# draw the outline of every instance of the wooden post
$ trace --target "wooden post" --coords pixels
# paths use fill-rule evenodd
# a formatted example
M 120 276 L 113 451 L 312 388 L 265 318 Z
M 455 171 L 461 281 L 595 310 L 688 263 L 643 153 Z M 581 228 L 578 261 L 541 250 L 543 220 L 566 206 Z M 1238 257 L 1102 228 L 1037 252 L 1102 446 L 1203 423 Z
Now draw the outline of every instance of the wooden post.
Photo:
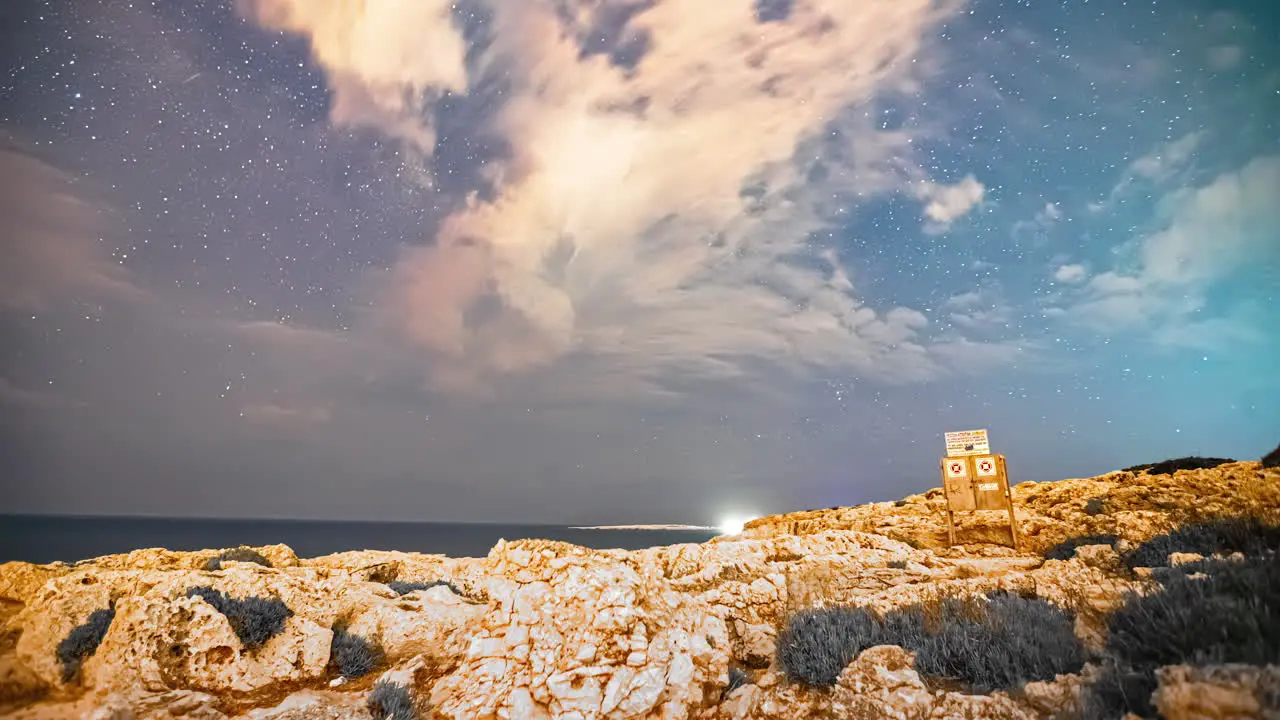
M 955 511 L 975 510 L 975 495 L 972 481 L 973 471 L 968 458 L 958 457 L 945 457 L 940 463 L 944 493 L 947 502 L 948 532 L 949 546 L 956 545 L 956 532 Z
M 1004 485 L 1006 505 L 1008 511 L 1012 538 L 1014 549 L 1020 552 L 1020 535 L 1012 498 L 1011 484 L 1008 479 L 1005 457 L 1002 455 L 997 455 L 998 459 L 1002 481 Z

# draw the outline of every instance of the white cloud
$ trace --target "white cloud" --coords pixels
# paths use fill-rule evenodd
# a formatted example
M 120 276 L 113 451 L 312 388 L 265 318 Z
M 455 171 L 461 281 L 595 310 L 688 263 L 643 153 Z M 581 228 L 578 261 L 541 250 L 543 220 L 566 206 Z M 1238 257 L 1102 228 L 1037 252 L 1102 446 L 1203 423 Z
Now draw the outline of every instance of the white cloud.
M 1207 132 L 1202 130 L 1192 132 L 1162 144 L 1148 153 L 1132 161 L 1126 168 L 1106 199 L 1088 205 L 1089 210 L 1096 213 L 1110 210 L 1140 188 L 1155 192 L 1189 182 L 1189 173 L 1193 170 L 1196 154 L 1207 136 Z
M 988 337 L 1011 334 L 1016 325 L 1013 307 L 1005 301 L 997 288 L 991 287 L 984 288 L 955 295 L 945 300 L 941 307 L 952 327 L 961 329 L 973 337 Z
M 1088 271 L 1082 264 L 1065 264 L 1058 267 L 1053 274 L 1053 280 L 1058 283 L 1067 284 L 1078 284 L 1085 281 L 1088 277 Z
M 464 63 L 465 43 L 451 22 L 452 0 L 420 0 L 371 3 L 369 8 L 361 8 L 362 3 L 262 0 L 234 0 L 241 13 L 267 27 L 311 35 L 314 60 L 327 70 L 332 98 L 330 116 L 337 125 L 374 128 L 405 142 L 421 153 L 432 154 L 437 136 L 425 111 L 446 92 L 465 93 L 468 88 L 468 75 Z M 412 43 L 403 42 L 409 32 L 416 40 Z
M 483 57 L 468 61 L 454 25 L 438 22 L 446 3 L 377 3 L 315 6 L 310 0 L 241 0 L 244 11 L 267 26 L 304 34 L 341 99 L 334 108 L 334 122 L 365 121 L 409 142 L 429 144 L 431 129 L 419 106 L 441 90 L 474 87 L 482 77 L 501 76 L 509 89 L 499 113 L 486 125 L 506 140 L 512 154 L 488 169 L 497 186 L 492 200 L 474 199 L 446 221 L 430 245 L 406 248 L 374 300 L 380 320 L 420 353 L 434 388 L 484 393 L 503 377 L 535 374 L 554 367 L 575 367 L 575 378 L 597 374 L 600 386 L 658 391 L 672 377 L 718 379 L 740 376 L 748 364 L 762 361 L 801 372 L 812 366 L 834 367 L 891 381 L 935 376 L 946 369 L 945 358 L 931 354 L 925 318 L 910 308 L 873 308 L 862 301 L 839 258 L 812 246 L 811 235 L 837 207 L 912 183 L 934 230 L 944 228 L 979 204 L 986 188 L 971 175 L 951 187 L 929 182 L 912 162 L 911 135 L 875 130 L 859 108 L 885 92 L 911 91 L 927 34 L 962 5 L 922 0 L 867 4 L 849 0 L 798 1 L 785 23 L 756 24 L 750 0 L 734 0 L 710 10 L 699 0 L 669 0 L 659 3 L 565 3 L 559 14 L 547 3 L 498 3 L 490 27 L 494 39 Z M 609 35 L 646 51 L 619 64 L 604 54 L 584 53 L 576 39 L 596 33 L 601 23 L 611 23 Z
M 1130 177 L 1144 178 L 1158 183 L 1170 179 L 1189 164 L 1205 136 L 1204 131 L 1196 131 L 1168 143 L 1154 151 L 1137 159 L 1130 164 L 1128 173 Z
M 1256 158 L 1235 172 L 1224 173 L 1203 186 L 1174 191 L 1161 203 L 1167 213 L 1156 230 L 1133 242 L 1124 252 L 1126 263 L 1096 275 L 1067 297 L 1064 307 L 1072 320 L 1106 331 L 1145 329 L 1166 340 L 1186 337 L 1193 326 L 1212 327 L 1216 336 L 1227 336 L 1225 318 L 1215 318 L 1207 296 L 1212 289 L 1231 282 L 1237 274 L 1265 268 L 1280 268 L 1280 243 L 1275 242 L 1275 229 L 1280 223 L 1280 211 L 1274 199 L 1280 196 L 1280 155 Z M 1232 337 L 1253 337 L 1257 334 L 1242 328 Z
M 926 227 L 928 232 L 937 233 L 946 231 L 957 220 L 967 214 L 975 207 L 981 203 L 985 194 L 985 186 L 972 175 L 968 175 L 954 185 L 947 185 L 926 181 L 918 183 L 915 187 L 915 195 L 926 203 L 922 211 L 930 222 Z

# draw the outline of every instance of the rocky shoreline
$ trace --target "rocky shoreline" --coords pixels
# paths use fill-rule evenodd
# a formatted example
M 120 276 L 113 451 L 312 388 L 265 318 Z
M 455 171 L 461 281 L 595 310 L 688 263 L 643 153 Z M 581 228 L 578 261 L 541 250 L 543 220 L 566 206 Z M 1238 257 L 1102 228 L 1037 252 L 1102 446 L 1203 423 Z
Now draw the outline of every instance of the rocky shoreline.
M 1050 483 L 1024 483 L 1012 489 L 1023 542 L 1021 553 L 1008 548 L 1009 529 L 998 512 L 962 518 L 958 547 L 948 548 L 941 490 L 892 502 L 757 518 L 739 536 L 636 551 L 599 551 L 551 541 L 499 542 L 483 559 L 368 551 L 300 559 L 285 545 L 226 554 L 148 549 L 67 565 L 0 564 L 0 716 L 18 718 L 250 718 L 299 720 L 328 718 L 577 719 L 997 718 L 1084 717 L 1087 693 L 1104 670 L 1109 621 L 1128 599 L 1160 592 L 1159 571 L 1131 563 L 1136 547 L 1204 519 L 1250 517 L 1280 524 L 1280 471 L 1254 462 L 1232 462 L 1210 468 L 1157 473 L 1142 469 Z M 882 615 L 936 604 L 941 597 L 992 597 L 1000 593 L 1046 603 L 1068 614 L 1082 660 L 1078 669 L 987 693 L 923 672 L 915 651 L 888 644 L 858 650 L 829 688 L 800 682 L 778 659 L 779 633 L 797 613 L 849 605 Z M 1157 669 L 1151 701 L 1165 718 L 1280 717 L 1280 669 L 1277 665 L 1174 664 Z M 1195 563 L 1200 555 L 1180 555 L 1176 546 L 1153 566 Z

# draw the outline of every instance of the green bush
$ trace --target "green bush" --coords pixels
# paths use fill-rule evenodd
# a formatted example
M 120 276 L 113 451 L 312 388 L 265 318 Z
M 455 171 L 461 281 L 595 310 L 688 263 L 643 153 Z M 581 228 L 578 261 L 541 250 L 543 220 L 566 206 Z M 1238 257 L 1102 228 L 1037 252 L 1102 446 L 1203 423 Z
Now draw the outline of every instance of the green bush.
M 1266 455 L 1261 458 L 1261 464 L 1263 468 L 1280 468 L 1280 444 L 1276 448 Z
M 777 660 L 789 680 L 823 688 L 834 685 L 843 669 L 865 649 L 879 645 L 897 645 L 915 654 L 915 669 L 928 679 L 959 683 L 975 693 L 1016 689 L 1033 680 L 1052 680 L 1057 674 L 1077 672 L 1084 663 L 1083 649 L 1073 630 L 1074 616 L 1042 600 L 1003 593 L 993 593 L 981 598 L 947 598 L 900 608 L 881 616 L 864 608 L 842 607 L 803 611 L 792 616 L 778 635 Z
M 232 598 L 226 594 L 209 587 L 193 587 L 186 592 L 187 597 L 199 597 L 212 606 L 227 618 L 234 632 L 247 649 L 256 649 L 284 630 L 286 620 L 294 614 L 280 598 L 265 598 L 252 596 L 241 599 Z
M 222 561 L 228 561 L 254 563 L 266 567 L 272 567 L 271 563 L 267 558 L 251 548 L 245 547 L 240 547 L 224 551 L 206 561 L 204 567 L 205 571 L 214 571 L 222 569 Z
M 344 624 L 334 625 L 330 656 L 330 665 L 336 669 L 342 677 L 353 679 L 365 676 L 383 664 L 384 656 L 382 649 L 378 645 L 359 635 L 350 633 Z
M 1047 560 L 1067 560 L 1075 556 L 1077 548 L 1092 545 L 1108 545 L 1114 548 L 1118 540 L 1117 536 L 1113 534 L 1087 534 L 1069 538 L 1046 550 L 1042 556 Z
M 1182 664 L 1203 665 L 1234 663 L 1261 665 L 1280 663 L 1280 557 L 1273 555 L 1237 561 L 1210 561 L 1172 569 L 1163 580 L 1163 590 L 1149 595 L 1133 595 L 1109 618 L 1103 674 L 1088 694 L 1088 717 L 1113 718 L 1132 712 L 1147 718 L 1155 714 L 1149 698 L 1157 686 L 1155 671 L 1162 666 Z
M 93 655 L 104 638 L 115 616 L 115 607 L 93 611 L 84 623 L 72 629 L 64 639 L 56 646 L 55 655 L 62 667 L 62 679 L 65 684 L 77 678 L 81 666 L 84 660 Z
M 399 595 L 404 595 L 408 593 L 428 589 L 439 586 L 447 587 L 453 594 L 461 596 L 463 594 L 452 583 L 442 580 L 428 582 L 400 582 L 398 581 L 387 583 L 388 587 Z
M 1195 456 L 1189 456 L 1180 458 L 1170 459 L 1158 462 L 1132 466 L 1123 470 L 1136 473 L 1143 472 L 1149 475 L 1171 474 L 1179 470 L 1186 470 L 1209 469 L 1237 461 L 1229 458 L 1211 458 Z
M 419 716 L 412 696 L 407 687 L 380 679 L 374 686 L 370 692 L 367 702 L 367 706 L 372 716 L 377 720 L 418 720 Z
M 1280 528 L 1255 517 L 1242 517 L 1220 518 L 1184 525 L 1170 532 L 1152 538 L 1135 548 L 1125 556 L 1125 562 L 1128 567 L 1167 567 L 1169 555 L 1174 552 L 1193 553 L 1207 556 L 1240 552 L 1250 556 L 1280 550 Z

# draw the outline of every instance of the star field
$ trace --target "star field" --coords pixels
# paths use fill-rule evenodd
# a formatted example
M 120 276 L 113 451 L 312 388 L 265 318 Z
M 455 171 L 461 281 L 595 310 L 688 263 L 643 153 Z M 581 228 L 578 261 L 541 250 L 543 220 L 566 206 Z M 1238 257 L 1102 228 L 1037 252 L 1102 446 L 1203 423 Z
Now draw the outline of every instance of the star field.
M 1081 476 L 1172 455 L 1258 456 L 1280 431 L 1280 327 L 1274 308 L 1280 305 L 1280 20 L 1267 3 L 1043 3 L 973 0 L 942 9 L 926 1 L 786 3 L 530 3 L 428 0 L 396 17 L 391 4 L 334 2 L 331 16 L 302 0 L 18 2 L 0 11 L 0 234 L 0 473 L 17 480 L 11 512 L 612 522 L 708 522 L 719 516 L 882 500 L 933 487 L 943 431 L 987 426 L 1017 480 Z

